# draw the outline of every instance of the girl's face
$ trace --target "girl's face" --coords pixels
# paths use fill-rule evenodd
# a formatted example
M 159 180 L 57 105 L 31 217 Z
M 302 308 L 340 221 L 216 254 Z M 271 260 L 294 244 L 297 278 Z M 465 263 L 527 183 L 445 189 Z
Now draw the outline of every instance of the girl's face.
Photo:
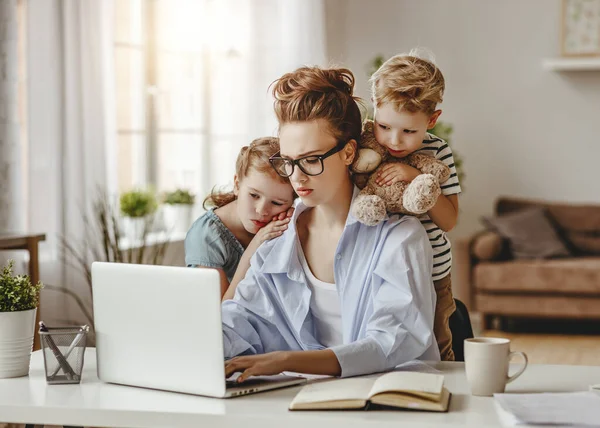
M 355 152 L 355 143 L 345 145 L 343 149 L 323 160 L 323 170 L 321 174 L 312 176 L 305 173 L 296 165 L 290 178 L 291 184 L 306 206 L 312 207 L 332 201 L 339 193 L 339 189 L 350 182 L 348 167 L 351 163 Z M 311 121 L 286 123 L 280 126 L 280 153 L 282 157 L 294 160 L 311 155 L 322 155 L 334 148 L 338 143 L 329 130 L 329 124 L 324 118 Z
M 420 148 L 428 130 L 434 127 L 441 112 L 439 109 L 430 116 L 422 112 L 411 113 L 405 110 L 397 111 L 391 103 L 387 103 L 375 109 L 374 130 L 375 137 L 379 144 L 387 148 L 388 152 L 394 157 L 403 158 L 409 155 Z
M 270 222 L 273 217 L 285 211 L 292 206 L 294 200 L 293 189 L 289 183 L 283 183 L 269 173 L 262 173 L 250 168 L 247 175 L 240 180 L 234 176 L 234 192 L 237 197 L 237 213 L 246 231 L 252 234 L 256 234 L 260 229 Z

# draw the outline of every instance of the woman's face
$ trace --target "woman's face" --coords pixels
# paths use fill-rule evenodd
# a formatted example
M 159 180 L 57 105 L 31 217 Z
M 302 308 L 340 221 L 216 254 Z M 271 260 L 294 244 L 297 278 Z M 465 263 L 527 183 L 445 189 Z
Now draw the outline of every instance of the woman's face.
M 289 183 L 283 183 L 278 179 L 272 175 L 267 173 L 262 173 L 250 168 L 247 175 L 239 181 L 237 175 L 234 179 L 234 192 L 237 197 L 237 213 L 246 231 L 252 234 L 256 234 L 260 229 L 270 222 L 273 217 L 285 211 L 292 206 L 294 200 L 294 196 L 292 188 Z
M 341 187 L 349 183 L 350 179 L 348 167 L 351 163 L 355 152 L 355 143 L 347 144 L 342 150 L 323 160 L 323 172 L 315 176 L 306 175 L 296 164 L 290 179 L 291 184 L 306 206 L 312 207 L 332 201 Z M 339 143 L 330 132 L 328 123 L 324 118 L 311 121 L 286 123 L 280 126 L 280 152 L 282 157 L 294 160 L 311 155 L 323 155 Z

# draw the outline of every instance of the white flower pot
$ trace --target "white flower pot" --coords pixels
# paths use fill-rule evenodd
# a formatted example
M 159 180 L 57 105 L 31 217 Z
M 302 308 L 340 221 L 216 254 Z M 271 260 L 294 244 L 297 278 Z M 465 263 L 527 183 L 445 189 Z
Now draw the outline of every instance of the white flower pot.
M 13 312 L 0 312 L 0 378 L 9 378 L 29 375 L 29 367 L 35 329 L 36 309 Z
M 136 242 L 142 239 L 143 236 L 146 219 L 145 217 L 123 217 L 123 233 L 126 238 L 131 242 Z
M 192 215 L 192 205 L 184 204 L 165 204 L 163 207 L 164 223 L 167 233 L 176 234 L 185 234 L 191 225 Z

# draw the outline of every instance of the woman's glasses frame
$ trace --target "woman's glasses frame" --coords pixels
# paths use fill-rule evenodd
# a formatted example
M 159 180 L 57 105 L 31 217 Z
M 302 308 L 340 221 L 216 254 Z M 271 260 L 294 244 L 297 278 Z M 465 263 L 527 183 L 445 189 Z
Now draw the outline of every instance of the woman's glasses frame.
M 292 159 L 280 156 L 280 152 L 277 153 L 269 158 L 269 161 L 274 170 L 282 177 L 289 177 L 294 174 L 294 169 L 297 165 L 303 173 L 310 176 L 317 176 L 323 173 L 324 169 L 324 160 L 327 158 L 340 151 L 346 146 L 347 142 L 339 142 L 332 149 L 321 155 L 312 155 L 306 156 L 296 159 Z M 317 173 L 310 173 L 303 167 L 301 162 L 308 160 L 306 159 L 315 160 L 319 160 L 320 164 L 320 171 Z M 279 164 L 285 168 L 286 163 L 291 166 L 291 171 L 288 175 L 284 170 L 280 170 L 275 164 Z

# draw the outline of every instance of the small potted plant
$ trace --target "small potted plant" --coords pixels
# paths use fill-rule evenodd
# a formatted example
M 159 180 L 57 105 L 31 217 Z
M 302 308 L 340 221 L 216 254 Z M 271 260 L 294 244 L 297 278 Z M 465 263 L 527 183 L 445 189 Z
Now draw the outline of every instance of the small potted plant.
M 187 190 L 183 189 L 175 189 L 177 190 L 165 194 L 163 210 L 165 226 L 168 232 L 179 234 L 179 233 L 186 234 L 191 224 L 192 216 L 192 209 L 195 202 L 195 196 Z
M 131 190 L 120 195 L 120 208 L 121 212 L 124 216 L 123 223 L 125 236 L 133 241 L 142 239 L 147 232 L 148 226 L 150 222 L 151 215 L 155 213 L 157 206 L 156 198 L 153 192 L 144 190 Z
M 13 275 L 12 269 L 14 264 L 14 260 L 9 260 L 8 264 L 2 271 L 0 275 L 0 378 L 8 378 L 28 375 L 30 359 L 35 331 L 35 322 L 40 293 L 43 286 L 41 282 L 35 285 L 31 283 L 29 276 L 25 275 Z

